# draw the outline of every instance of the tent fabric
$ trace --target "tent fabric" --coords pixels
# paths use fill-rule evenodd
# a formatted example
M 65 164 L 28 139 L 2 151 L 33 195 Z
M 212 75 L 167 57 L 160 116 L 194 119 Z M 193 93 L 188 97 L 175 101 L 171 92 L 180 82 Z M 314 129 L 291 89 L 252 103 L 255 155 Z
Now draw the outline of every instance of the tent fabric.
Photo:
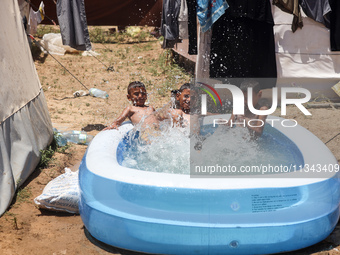
M 18 8 L 17 0 L 15 6 L 12 2 L 15 0 L 7 1 L 2 4 L 0 19 L 1 23 L 0 30 L 0 46 L 0 81 L 1 89 L 0 112 L 0 122 L 4 121 L 7 118 L 37 96 L 40 92 L 41 85 L 38 79 L 35 67 L 32 59 L 30 50 L 28 46 L 27 37 L 24 30 L 20 13 L 16 8 Z M 6 12 L 6 11 L 14 16 L 10 16 Z M 21 89 L 17 89 L 19 85 Z
M 26 16 L 27 20 L 29 18 L 30 10 L 31 7 L 30 7 L 29 3 L 24 0 L 18 0 L 19 7 L 20 11 L 22 17 Z
M 106 25 L 121 26 L 135 26 L 133 25 L 143 26 L 147 25 L 149 26 L 160 27 L 161 23 L 162 4 L 162 0 L 126 0 L 122 1 L 116 0 L 84 0 L 87 20 L 87 24 L 90 26 L 102 26 Z M 45 2 L 45 12 L 47 16 L 57 22 L 56 6 L 53 1 Z M 35 6 L 39 6 L 40 0 L 30 0 Z M 41 23 L 46 24 L 51 24 L 50 20 L 46 19 Z
M 18 0 L 9 0 L 3 2 L 0 11 L 0 20 L 1 24 L 0 29 L 0 63 L 0 86 L 1 90 L 0 97 L 0 206 L 0 215 L 2 215 L 10 204 L 16 190 L 28 177 L 33 172 L 39 161 L 40 155 L 40 150 L 45 148 L 52 141 L 53 137 L 52 125 L 47 108 L 46 101 L 35 69 L 28 42 L 22 22 L 18 4 Z

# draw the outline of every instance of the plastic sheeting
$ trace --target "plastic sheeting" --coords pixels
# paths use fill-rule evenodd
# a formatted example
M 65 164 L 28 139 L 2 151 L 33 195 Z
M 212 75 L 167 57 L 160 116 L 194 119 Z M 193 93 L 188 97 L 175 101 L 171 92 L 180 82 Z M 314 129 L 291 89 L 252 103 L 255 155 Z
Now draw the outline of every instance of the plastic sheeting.
M 330 30 L 320 23 L 306 16 L 307 15 L 301 11 L 304 26 L 293 33 L 291 29 L 292 15 L 281 11 L 277 6 L 272 6 L 272 11 L 275 24 L 274 28 L 278 82 L 277 87 L 296 86 L 306 88 L 311 91 L 314 98 L 321 94 L 329 98 L 338 98 L 336 94 L 330 88 L 340 80 L 340 51 L 330 51 Z
M 1 91 L 0 96 L 0 214 L 1 216 L 10 204 L 16 190 L 28 177 L 33 171 L 39 162 L 40 154 L 40 150 L 45 148 L 52 140 L 53 136 L 52 126 L 43 92 L 35 68 L 22 22 L 17 0 L 9 0 L 3 2 L 0 11 L 0 35 L 1 33 L 0 42 L 0 87 Z

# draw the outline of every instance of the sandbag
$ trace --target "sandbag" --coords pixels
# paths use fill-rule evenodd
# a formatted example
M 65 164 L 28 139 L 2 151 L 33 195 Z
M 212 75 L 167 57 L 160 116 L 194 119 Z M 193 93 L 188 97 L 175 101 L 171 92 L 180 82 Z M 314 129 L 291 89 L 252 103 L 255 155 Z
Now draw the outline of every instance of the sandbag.
M 35 204 L 40 208 L 45 209 L 59 211 L 63 211 L 71 213 L 79 213 L 79 209 L 78 205 L 80 193 L 79 190 L 78 171 L 72 172 L 69 168 L 65 168 L 65 173 L 57 177 L 48 183 L 45 187 L 42 194 L 34 199 Z

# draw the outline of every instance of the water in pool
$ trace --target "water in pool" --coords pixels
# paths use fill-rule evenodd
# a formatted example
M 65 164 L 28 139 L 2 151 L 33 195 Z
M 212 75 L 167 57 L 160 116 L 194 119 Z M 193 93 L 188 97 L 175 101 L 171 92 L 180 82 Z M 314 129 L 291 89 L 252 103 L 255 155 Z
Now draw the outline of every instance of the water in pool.
M 201 130 L 201 135 L 205 138 L 199 151 L 194 148 L 198 141 L 194 138 L 190 139 L 188 130 L 179 128 L 169 128 L 169 125 L 163 127 L 161 132 L 154 133 L 151 140 L 147 143 L 141 143 L 139 138 L 135 138 L 140 135 L 139 131 L 130 131 L 128 135 L 120 142 L 117 152 L 117 159 L 120 164 L 127 167 L 148 171 L 181 174 L 190 174 L 190 163 L 197 165 L 230 165 L 238 167 L 242 166 L 267 165 L 278 166 L 303 165 L 303 158 L 300 151 L 294 143 L 279 131 L 267 124 L 261 137 L 255 140 L 251 138 L 247 129 L 243 128 L 214 128 L 210 125 L 204 126 Z

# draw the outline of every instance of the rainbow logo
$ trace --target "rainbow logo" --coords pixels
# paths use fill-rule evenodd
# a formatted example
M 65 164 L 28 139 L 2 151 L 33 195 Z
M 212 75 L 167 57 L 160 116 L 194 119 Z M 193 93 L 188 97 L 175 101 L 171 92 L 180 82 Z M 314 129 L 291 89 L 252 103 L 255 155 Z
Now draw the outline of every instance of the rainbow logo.
M 197 84 L 200 84 L 208 88 L 212 91 L 214 92 L 214 93 L 217 97 L 219 101 L 221 106 L 222 106 L 222 101 L 219 95 L 215 89 L 211 86 L 207 84 L 201 82 L 197 82 Z M 216 100 L 213 95 L 210 91 L 204 88 L 198 87 L 200 89 L 207 93 L 213 100 L 215 104 L 216 107 L 217 105 L 217 104 Z

